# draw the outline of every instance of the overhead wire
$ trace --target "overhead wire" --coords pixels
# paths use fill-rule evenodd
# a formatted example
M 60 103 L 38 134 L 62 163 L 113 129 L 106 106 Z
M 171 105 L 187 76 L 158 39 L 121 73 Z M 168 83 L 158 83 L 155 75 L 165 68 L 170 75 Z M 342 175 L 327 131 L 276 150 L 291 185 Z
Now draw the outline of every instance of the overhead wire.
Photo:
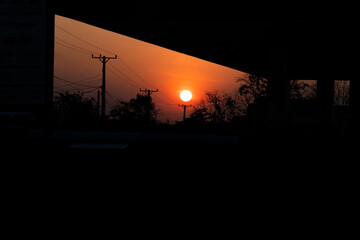
M 91 86 L 84 84 L 76 82 L 71 81 L 57 76 L 55 74 L 54 77 L 55 79 L 59 79 L 60 80 L 68 83 L 71 84 L 83 87 L 93 88 L 94 87 L 99 87 L 97 86 Z
M 58 88 L 56 89 L 67 87 L 71 86 L 69 87 L 74 87 L 80 90 L 95 89 L 97 89 L 101 87 L 102 86 L 93 86 L 85 87 L 81 88 L 77 86 L 73 86 L 73 84 L 68 84 L 66 85 L 56 86 L 53 88 Z
M 75 47 L 68 46 L 62 43 L 55 41 L 55 44 L 57 44 L 70 49 L 76 51 L 87 55 L 90 54 L 89 52 L 74 48 Z
M 114 69 L 127 79 L 130 81 L 131 81 L 130 83 L 119 76 L 115 73 L 110 70 L 110 72 L 111 72 L 121 78 L 121 79 L 135 87 L 140 88 L 145 88 L 144 85 L 141 85 L 137 82 L 131 79 L 117 68 L 114 64 L 110 63 L 107 63 Z M 158 96 L 157 95 L 157 99 L 158 99 L 166 104 L 171 105 L 177 105 L 175 104 L 169 103 L 168 101 L 163 99 Z M 161 96 L 166 98 L 171 101 L 173 100 L 171 99 L 162 92 L 160 91 L 157 93 L 160 93 Z M 137 85 L 131 84 L 131 82 L 135 82 L 135 83 L 139 85 Z M 147 83 L 146 80 L 145 83 Z
M 116 73 L 110 69 L 107 69 L 113 74 L 118 77 L 124 82 L 133 87 L 138 88 L 142 88 L 145 86 L 142 84 L 140 84 L 132 79 L 126 75 L 115 66 L 113 64 L 109 63 L 109 65 L 113 67 L 119 74 Z M 64 46 L 82 53 L 88 54 L 93 53 L 99 54 L 100 53 L 83 48 L 59 38 L 55 38 L 58 40 L 64 43 L 66 44 L 63 44 L 58 42 L 56 43 L 63 46 Z M 97 49 L 111 54 L 116 55 L 115 53 L 99 47 L 85 40 L 66 30 L 58 25 L 55 25 L 56 27 L 64 32 L 77 39 Z M 147 85 L 151 87 L 156 88 L 155 86 L 147 81 L 134 71 L 123 59 L 118 56 L 119 59 L 122 64 L 132 73 L 139 79 Z M 165 104 L 170 105 L 177 105 L 175 104 L 169 103 L 168 101 L 163 99 L 158 96 L 156 98 Z M 171 99 L 163 93 L 159 92 L 160 95 L 165 98 L 171 101 L 173 100 Z M 123 77 L 119 76 L 120 73 Z
M 64 87 L 74 85 L 74 83 L 66 83 L 68 84 L 60 85 L 59 85 L 54 86 L 58 88 L 61 87 L 59 88 Z M 87 83 L 94 83 L 96 80 L 96 82 L 100 82 L 102 80 L 99 78 L 95 79 L 89 81 L 88 79 L 86 82 Z M 84 82 L 86 81 L 80 81 L 82 80 L 78 81 L 77 82 L 77 83 Z
M 76 45 L 60 38 L 56 37 L 55 38 L 55 42 L 56 40 L 61 42 L 62 43 L 56 42 L 57 43 L 61 45 L 64 44 L 65 46 L 69 48 L 75 48 L 73 49 L 79 51 L 89 54 L 99 54 L 98 52 L 89 50 L 82 47 Z M 68 45 L 70 46 L 66 46 Z
M 97 81 L 101 82 L 99 81 L 101 81 L 100 75 L 99 75 L 85 79 L 77 81 L 78 83 L 82 82 L 80 83 L 91 83 Z
M 119 59 L 128 70 L 133 73 L 133 74 L 147 85 L 153 88 L 155 88 L 157 87 L 153 85 L 144 79 L 133 70 L 126 64 L 124 60 L 119 57 L 118 57 Z
M 83 84 L 80 84 L 54 75 L 54 79 L 56 79 L 69 83 L 61 86 L 54 86 L 54 93 L 56 93 L 60 94 L 60 92 L 59 91 L 64 92 L 64 90 L 62 90 L 63 87 L 67 87 L 67 90 L 66 89 L 65 92 L 68 90 L 72 88 L 75 91 L 81 92 L 83 94 L 88 94 L 100 89 L 101 86 L 91 86 Z M 90 79 L 92 78 L 88 78 L 86 79 Z M 60 90 L 58 91 L 56 90 Z
M 137 83 L 131 83 L 135 81 L 131 79 L 121 71 L 113 65 L 114 64 L 109 63 L 116 71 L 120 73 L 123 77 L 120 76 L 116 73 L 110 70 L 108 70 L 118 77 L 123 81 L 129 85 L 133 87 L 140 88 L 144 86 Z M 55 38 L 65 43 L 70 45 L 70 46 L 60 43 L 59 44 L 74 50 L 84 53 L 88 54 L 89 53 L 94 53 L 98 54 L 100 53 L 83 48 L 59 38 Z M 73 34 L 57 25 L 55 26 L 57 27 L 66 33 L 87 44 L 98 49 L 112 54 L 115 54 L 111 52 L 101 48 Z M 139 75 L 137 75 L 121 58 L 121 62 L 130 70 L 137 76 L 141 78 Z
M 66 33 L 79 40 L 85 43 L 102 51 L 115 55 L 117 55 L 116 53 L 106 50 L 95 45 L 73 34 L 68 31 L 57 25 L 54 25 L 58 28 Z M 134 71 L 122 58 L 118 56 L 119 59 L 123 65 L 139 79 L 145 83 L 147 85 L 151 87 L 156 88 L 156 87 L 147 81 Z M 68 44 L 74 47 L 76 47 L 82 50 L 88 51 L 91 53 L 96 53 L 88 50 L 77 46 L 73 44 Z M 64 42 L 66 42 L 65 40 L 59 39 L 60 40 Z M 97 53 L 97 54 L 101 54 L 99 53 Z
M 105 92 L 110 99 L 117 104 L 121 103 L 119 102 L 121 101 L 116 100 L 114 96 L 111 94 L 109 93 L 111 92 L 106 91 Z
M 86 94 L 87 94 L 95 91 L 101 88 L 99 86 L 98 88 L 94 88 L 94 89 L 87 91 L 81 93 Z
M 113 71 L 109 68 L 107 70 L 116 76 L 125 83 L 132 87 L 136 88 L 138 89 L 142 87 L 131 82 L 130 78 L 129 81 L 125 79 L 125 78 L 129 79 L 127 77 L 123 78 L 125 77 L 122 77 L 115 72 Z
M 154 97 L 156 101 L 160 101 L 161 104 L 170 105 L 174 105 L 174 106 L 178 104 L 174 104 L 167 101 L 163 99 L 158 96 L 156 96 Z
M 59 29 L 73 37 L 91 46 L 104 52 L 110 53 L 111 54 L 116 55 L 116 53 L 111 52 L 107 50 L 101 48 L 81 38 L 73 34 L 59 26 L 60 25 L 55 24 L 55 27 L 59 28 Z
M 77 92 L 84 94 L 88 94 L 93 92 L 99 89 L 101 88 L 99 87 L 97 87 L 87 91 L 86 90 L 75 87 L 74 87 Z M 59 88 L 59 91 L 55 90 L 53 92 L 58 94 L 66 92 L 69 92 L 69 89 L 65 90 L 60 90 Z

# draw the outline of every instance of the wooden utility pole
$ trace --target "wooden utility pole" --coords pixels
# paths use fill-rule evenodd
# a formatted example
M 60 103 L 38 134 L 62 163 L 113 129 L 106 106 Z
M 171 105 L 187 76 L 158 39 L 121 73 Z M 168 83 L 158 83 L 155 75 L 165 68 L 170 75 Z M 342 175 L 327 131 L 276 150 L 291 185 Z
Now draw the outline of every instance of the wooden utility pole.
M 184 111 L 183 116 L 183 120 L 185 124 L 186 112 L 186 108 L 188 107 L 192 107 L 192 105 L 178 104 L 179 107 L 183 107 Z
M 152 93 L 157 92 L 158 92 L 158 89 L 154 90 L 144 89 L 143 91 L 140 87 L 140 92 L 143 92 L 147 94 L 148 98 L 149 101 L 147 105 L 148 105 L 147 108 L 147 119 L 150 125 L 150 117 L 151 113 L 150 115 L 151 102 L 151 98 L 150 98 Z
M 105 120 L 106 105 L 105 100 L 106 89 L 105 85 L 106 81 L 105 79 L 106 75 L 106 63 L 111 59 L 117 59 L 117 55 L 114 56 L 116 57 L 110 57 L 102 56 L 100 53 L 100 56 L 96 57 L 93 56 L 95 55 L 92 55 L 92 58 L 97 58 L 98 59 L 103 63 L 102 74 L 102 79 L 101 96 L 101 120 Z

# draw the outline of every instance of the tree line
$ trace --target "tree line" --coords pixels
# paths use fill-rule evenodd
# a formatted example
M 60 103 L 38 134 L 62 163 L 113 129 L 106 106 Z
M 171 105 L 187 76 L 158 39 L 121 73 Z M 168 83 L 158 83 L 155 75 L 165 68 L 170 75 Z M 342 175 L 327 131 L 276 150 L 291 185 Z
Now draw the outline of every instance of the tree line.
M 232 92 L 211 91 L 207 91 L 205 95 L 190 111 L 184 125 L 188 126 L 231 127 L 238 127 L 241 125 L 250 125 L 261 126 L 265 124 L 266 115 L 267 93 L 267 79 L 250 73 L 236 79 L 240 86 Z M 54 124 L 56 127 L 71 128 L 90 128 L 101 125 L 99 114 L 99 106 L 95 99 L 85 97 L 83 93 L 79 92 L 74 93 L 67 92 L 58 94 L 54 99 L 53 107 L 54 111 Z M 120 126 L 132 127 L 147 126 L 157 126 L 157 115 L 159 111 L 152 100 L 151 96 L 138 94 L 128 101 L 122 101 L 111 107 L 106 122 L 113 127 Z M 290 81 L 289 86 L 289 95 L 290 99 L 301 100 L 314 99 L 316 95 L 316 86 L 305 81 Z
M 255 125 L 263 125 L 266 118 L 267 90 L 268 79 L 251 74 L 247 74 L 236 79 L 239 84 L 239 88 L 232 93 L 216 91 L 207 91 L 204 98 L 200 100 L 200 103 L 195 106 L 193 111 L 188 119 L 189 124 L 202 125 L 206 124 L 216 126 L 239 126 L 240 124 Z M 305 81 L 289 81 L 289 98 L 298 100 L 305 99 L 313 99 L 316 94 L 316 88 Z
M 100 113 L 100 107 L 96 100 L 92 97 L 85 97 L 82 92 L 74 92 L 72 93 L 67 91 L 54 97 L 53 106 L 53 124 L 55 128 L 86 129 L 92 129 L 107 126 L 107 127 L 128 126 L 134 127 L 137 126 L 146 126 L 155 125 L 156 121 L 156 116 L 159 110 L 156 110 L 155 104 L 150 96 L 139 94 L 137 94 L 136 97 L 127 102 L 122 101 L 111 107 L 109 113 L 106 117 L 105 122 L 101 120 Z

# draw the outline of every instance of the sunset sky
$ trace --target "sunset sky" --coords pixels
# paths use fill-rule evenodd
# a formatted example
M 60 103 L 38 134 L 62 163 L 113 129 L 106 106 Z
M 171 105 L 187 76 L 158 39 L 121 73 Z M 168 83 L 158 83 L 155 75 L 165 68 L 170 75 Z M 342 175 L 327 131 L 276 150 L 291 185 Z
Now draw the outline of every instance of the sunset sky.
M 118 101 L 128 101 L 139 93 L 140 88 L 155 90 L 159 88 L 159 92 L 152 94 L 153 100 L 160 111 L 158 117 L 161 122 L 169 119 L 172 123 L 176 120 L 181 120 L 183 112 L 177 104 L 183 104 L 179 96 L 181 91 L 186 89 L 192 91 L 193 99 L 185 104 L 196 105 L 199 100 L 205 97 L 205 92 L 215 90 L 229 92 L 234 92 L 239 86 L 235 79 L 245 74 L 239 71 L 170 50 L 80 22 L 60 16 L 55 16 L 55 46 L 54 85 L 55 96 L 58 92 L 71 91 L 83 91 L 87 97 L 97 97 L 97 91 L 101 84 L 102 64 L 98 59 L 93 59 L 91 55 L 99 56 L 99 54 L 109 57 L 117 55 L 117 59 L 110 60 L 106 66 L 107 112 Z

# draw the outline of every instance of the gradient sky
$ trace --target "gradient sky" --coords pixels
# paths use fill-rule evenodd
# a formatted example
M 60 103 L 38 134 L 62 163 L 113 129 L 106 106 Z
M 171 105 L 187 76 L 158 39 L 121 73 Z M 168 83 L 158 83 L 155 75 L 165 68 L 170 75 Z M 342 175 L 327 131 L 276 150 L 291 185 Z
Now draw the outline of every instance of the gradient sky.
M 57 15 L 55 19 L 55 45 L 54 88 L 55 94 L 67 90 L 71 92 L 76 91 L 84 91 L 87 97 L 97 97 L 97 88 L 101 85 L 102 63 L 97 59 L 93 59 L 91 55 L 99 56 L 99 54 L 112 57 L 116 54 L 118 59 L 108 61 L 106 72 L 106 89 L 108 93 L 107 100 L 107 112 L 118 101 L 128 101 L 139 93 L 140 88 L 154 90 L 159 89 L 158 93 L 152 93 L 153 100 L 160 111 L 158 117 L 161 122 L 169 119 L 171 123 L 182 118 L 182 109 L 177 105 L 183 103 L 180 99 L 179 95 L 181 91 L 186 89 L 192 91 L 193 99 L 185 104 L 196 104 L 200 99 L 205 97 L 205 92 L 215 90 L 229 92 L 234 92 L 239 86 L 235 79 L 245 74 L 239 71 L 193 57 L 109 31 Z

